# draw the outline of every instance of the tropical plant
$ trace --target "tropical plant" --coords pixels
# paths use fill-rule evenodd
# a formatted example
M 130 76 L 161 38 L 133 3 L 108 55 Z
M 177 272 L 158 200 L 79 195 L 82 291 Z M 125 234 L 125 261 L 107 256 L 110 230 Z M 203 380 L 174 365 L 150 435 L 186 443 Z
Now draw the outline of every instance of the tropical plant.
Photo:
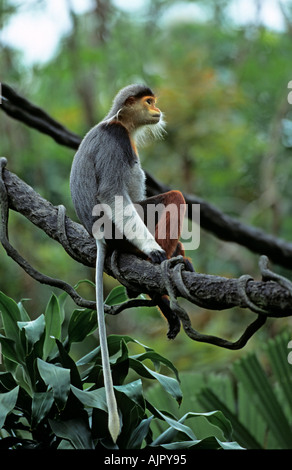
M 28 448 L 75 449 L 114 448 L 107 429 L 107 409 L 103 384 L 100 351 L 98 346 L 75 362 L 71 349 L 74 343 L 81 342 L 96 330 L 96 312 L 88 309 L 74 310 L 68 322 L 65 321 L 64 308 L 65 295 L 52 295 L 44 313 L 31 321 L 22 301 L 18 303 L 0 292 L 0 305 L 3 332 L 0 336 L 3 359 L 4 371 L 0 373 L 0 449 Z M 220 411 L 209 412 L 204 414 L 212 429 L 219 428 L 224 438 L 220 440 L 212 434 L 206 439 L 198 440 L 191 428 L 185 424 L 186 419 L 201 417 L 199 413 L 189 412 L 179 419 L 169 413 L 159 410 L 146 399 L 143 392 L 142 379 L 156 380 L 162 388 L 165 395 L 169 395 L 180 404 L 182 397 L 177 371 L 171 362 L 154 351 L 128 336 L 111 335 L 108 339 L 109 349 L 116 394 L 122 420 L 122 429 L 115 448 L 126 449 L 155 448 L 160 447 L 171 449 L 195 447 L 202 448 L 240 448 L 237 444 L 231 441 L 232 428 L 229 422 Z M 166 422 L 166 429 L 154 439 L 151 426 L 154 421 Z M 115 302 L 124 296 L 124 288 L 118 287 L 106 299 L 107 303 Z M 175 377 L 170 377 L 158 371 L 161 366 L 172 372 Z M 138 379 L 126 382 L 128 374 L 138 373 Z M 130 355 L 131 345 L 143 351 Z M 152 368 L 145 365 L 145 361 L 152 363 Z
M 180 374 L 182 392 L 185 397 L 181 407 L 179 415 L 192 408 L 205 412 L 215 409 L 220 410 L 232 425 L 234 439 L 243 447 L 249 449 L 292 449 L 292 402 L 291 398 L 292 378 L 292 367 L 288 359 L 289 350 L 287 349 L 289 342 L 288 334 L 284 333 L 269 341 L 265 346 L 266 357 L 265 368 L 255 354 L 249 354 L 234 362 L 230 374 L 220 374 L 188 373 Z M 173 405 L 169 399 L 161 394 L 155 384 L 147 392 L 147 396 L 158 408 L 163 400 L 166 408 L 170 413 L 173 409 Z M 196 431 L 198 438 L 202 439 L 209 431 L 204 419 L 200 418 Z

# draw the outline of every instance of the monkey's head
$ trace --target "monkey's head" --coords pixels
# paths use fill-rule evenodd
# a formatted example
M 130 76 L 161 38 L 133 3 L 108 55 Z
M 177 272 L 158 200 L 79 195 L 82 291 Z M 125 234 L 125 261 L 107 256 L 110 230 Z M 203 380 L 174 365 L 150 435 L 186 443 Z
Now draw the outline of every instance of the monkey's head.
M 112 107 L 105 120 L 116 118 L 133 131 L 142 126 L 146 126 L 160 123 L 162 116 L 160 109 L 156 107 L 156 98 L 152 90 L 148 86 L 133 84 L 135 85 L 130 85 L 120 90 L 114 99 Z

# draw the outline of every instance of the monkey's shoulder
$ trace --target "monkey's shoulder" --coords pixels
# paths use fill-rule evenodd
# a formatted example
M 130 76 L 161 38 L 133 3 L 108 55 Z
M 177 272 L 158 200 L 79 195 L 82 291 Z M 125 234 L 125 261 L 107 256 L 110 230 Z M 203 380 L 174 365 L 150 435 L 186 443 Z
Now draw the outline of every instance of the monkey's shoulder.
M 72 169 L 73 177 L 79 178 L 81 173 L 86 173 L 87 178 L 96 178 L 110 180 L 113 176 L 113 169 L 119 177 L 122 173 L 124 177 L 131 174 L 135 167 L 139 166 L 139 159 L 133 150 L 128 132 L 125 127 L 120 124 L 114 122 L 110 124 L 106 122 L 102 122 L 90 130 L 83 139 L 79 148 L 74 158 Z
M 138 158 L 133 148 L 129 134 L 126 128 L 122 124 L 116 121 L 115 121 L 101 123 L 99 126 L 100 137 L 104 143 L 106 141 L 106 147 L 110 150 L 114 150 L 116 153 L 118 149 L 121 157 L 123 154 L 132 166 Z
M 102 121 L 98 126 L 98 127 L 102 133 L 103 132 L 109 135 L 113 138 L 117 138 L 118 140 L 123 139 L 127 140 L 129 137 L 127 129 L 123 126 L 123 124 L 116 120 L 112 120 L 110 121 Z

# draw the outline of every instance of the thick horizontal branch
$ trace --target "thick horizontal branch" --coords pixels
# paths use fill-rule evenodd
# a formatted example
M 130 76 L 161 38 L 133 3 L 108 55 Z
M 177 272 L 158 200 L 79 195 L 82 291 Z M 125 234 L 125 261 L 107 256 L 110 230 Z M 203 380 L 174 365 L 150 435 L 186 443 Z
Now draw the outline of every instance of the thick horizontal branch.
M 200 204 L 200 223 L 202 228 L 212 233 L 217 237 L 223 240 L 236 243 L 247 248 L 255 253 L 264 254 L 268 256 L 273 262 L 284 267 L 291 268 L 292 260 L 292 244 L 286 241 L 272 236 L 259 229 L 246 225 L 235 219 L 225 214 L 217 208 L 204 200 L 193 195 L 184 194 L 189 210 L 191 217 L 191 204 Z M 12 88 L 5 84 L 2 84 L 2 95 L 3 101 L 0 107 L 5 113 L 31 127 L 50 136 L 58 143 L 69 147 L 76 150 L 81 142 L 81 138 L 67 129 L 52 118 L 44 111 L 16 93 Z M 147 189 L 148 195 L 151 195 L 167 191 L 171 188 L 155 180 L 150 174 L 147 173 Z M 87 264 L 86 260 L 83 261 Z
M 41 229 L 51 238 L 62 244 L 61 234 L 59 228 L 59 208 L 53 205 L 39 194 L 32 188 L 15 175 L 6 169 L 3 169 L 3 177 L 7 192 L 8 198 L 9 208 L 23 215 L 35 225 Z M 71 250 L 69 254 L 79 262 L 89 266 L 94 266 L 95 260 L 96 250 L 94 241 L 89 236 L 84 227 L 65 216 L 65 224 L 66 234 L 70 242 Z M 63 243 L 65 250 L 69 251 L 67 246 Z
M 229 309 L 235 307 L 240 307 L 244 308 L 249 307 L 241 296 L 239 286 L 242 280 L 233 278 L 233 279 L 212 275 L 202 274 L 193 272 L 183 271 L 182 276 L 183 282 L 188 295 L 184 295 L 175 282 L 173 284 L 174 290 L 177 296 L 183 297 L 195 304 L 206 309 L 217 310 Z M 165 278 L 159 265 L 155 265 L 131 255 L 123 253 L 120 256 L 119 272 L 120 271 L 119 281 L 128 283 L 145 293 L 168 294 L 165 282 Z M 284 287 L 273 281 L 258 281 L 250 279 L 246 287 L 246 293 L 250 301 L 264 311 L 268 312 L 267 316 L 272 317 L 279 317 L 290 316 L 292 313 L 292 293 Z M 109 258 L 107 258 L 106 265 L 107 271 L 111 274 L 111 263 Z
M 91 267 L 95 266 L 96 247 L 94 241 L 82 226 L 65 216 L 66 237 L 69 243 L 65 243 L 60 235 L 59 214 L 60 209 L 54 206 L 37 193 L 33 189 L 14 174 L 4 168 L 3 176 L 8 198 L 9 208 L 19 212 L 53 239 L 60 243 L 69 254 L 77 261 Z M 208 309 L 219 310 L 231 308 L 236 306 L 249 307 L 240 294 L 240 280 L 183 271 L 182 277 L 185 288 L 189 293 L 193 303 Z M 164 276 L 160 267 L 130 254 L 120 254 L 119 258 L 118 275 L 113 270 L 111 260 L 108 256 L 106 263 L 106 271 L 115 277 L 123 284 L 130 285 L 138 291 L 151 294 L 156 293 L 162 295 L 168 293 Z M 290 291 L 273 281 L 262 282 L 250 280 L 247 284 L 246 293 L 251 302 L 267 312 L 268 316 L 280 317 L 292 314 L 292 297 Z M 177 296 L 186 297 L 179 288 L 174 281 L 174 288 Z

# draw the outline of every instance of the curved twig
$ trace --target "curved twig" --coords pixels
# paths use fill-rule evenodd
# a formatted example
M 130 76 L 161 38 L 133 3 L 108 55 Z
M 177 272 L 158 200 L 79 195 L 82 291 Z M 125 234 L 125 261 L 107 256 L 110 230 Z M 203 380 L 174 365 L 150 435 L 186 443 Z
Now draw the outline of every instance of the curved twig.
M 266 317 L 262 316 L 263 317 L 258 316 L 256 320 L 249 325 L 241 336 L 237 341 L 233 342 L 227 340 L 219 337 L 200 333 L 192 327 L 190 319 L 187 313 L 178 303 L 174 288 L 174 285 L 178 285 L 178 280 L 181 287 L 183 284 L 183 291 L 187 292 L 182 277 L 182 269 L 184 265 L 182 257 L 178 257 L 162 262 L 162 269 L 164 273 L 167 290 L 170 297 L 170 304 L 172 308 L 181 320 L 184 330 L 188 337 L 198 342 L 203 342 L 227 349 L 235 350 L 244 347 L 247 342 L 254 334 L 266 321 Z M 176 267 L 180 265 L 180 270 L 174 270 L 175 277 L 171 276 L 171 270 L 174 266 Z

